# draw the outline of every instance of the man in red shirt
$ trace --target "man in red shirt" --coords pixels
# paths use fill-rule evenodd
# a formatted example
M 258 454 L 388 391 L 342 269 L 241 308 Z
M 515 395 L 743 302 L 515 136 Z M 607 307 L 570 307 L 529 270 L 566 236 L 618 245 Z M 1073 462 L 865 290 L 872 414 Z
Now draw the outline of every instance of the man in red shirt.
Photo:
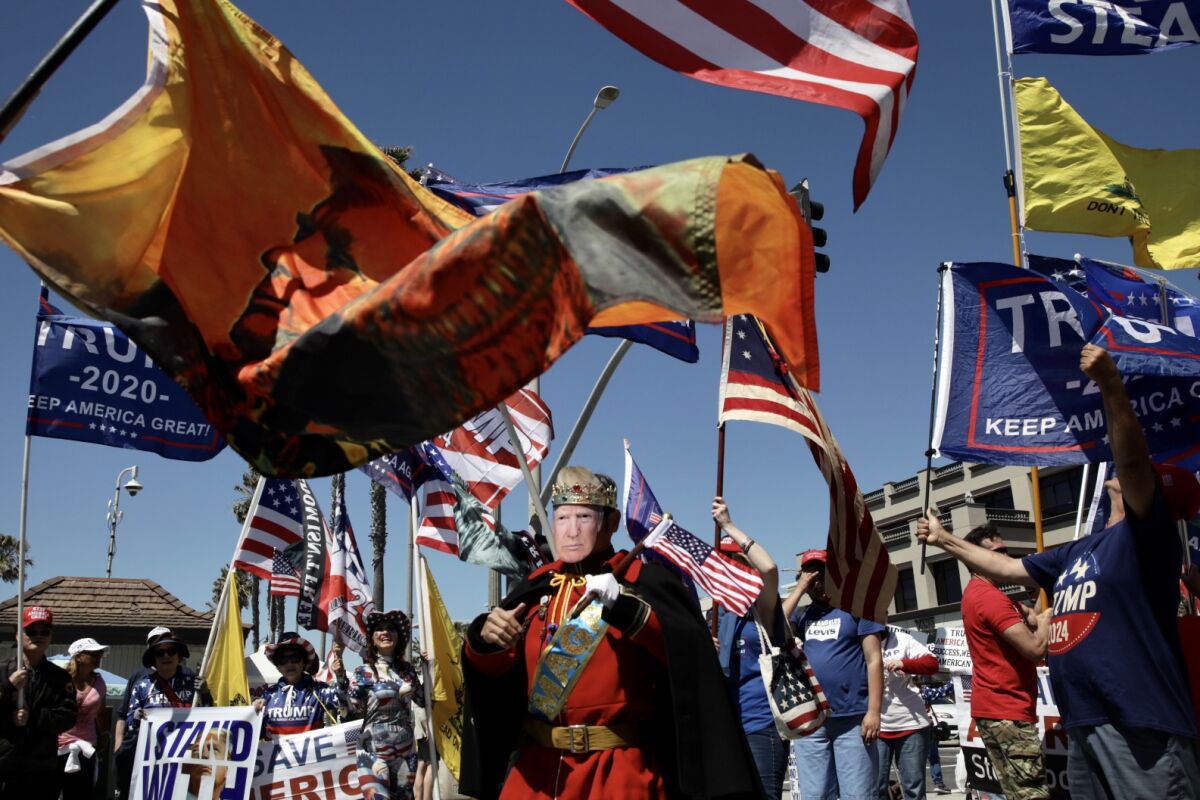
M 965 632 L 973 662 L 972 715 L 1005 796 L 1011 800 L 1042 800 L 1049 797 L 1041 741 L 1036 725 L 1037 674 L 1035 665 L 1044 658 L 1048 642 L 1050 610 L 1037 614 L 999 590 L 994 582 L 980 574 L 974 572 L 963 594 L 962 605 Z M 1005 543 L 994 525 L 987 524 L 973 529 L 964 537 L 966 541 L 999 553 L 1007 554 Z

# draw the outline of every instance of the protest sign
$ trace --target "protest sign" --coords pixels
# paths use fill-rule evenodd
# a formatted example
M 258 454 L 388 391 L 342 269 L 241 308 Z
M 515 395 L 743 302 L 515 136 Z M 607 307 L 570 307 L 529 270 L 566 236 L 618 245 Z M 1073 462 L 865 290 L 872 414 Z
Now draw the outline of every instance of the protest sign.
M 971 674 L 972 664 L 964 629 L 960 627 L 937 628 L 933 636 L 926 644 L 928 648 L 938 660 L 939 666 L 939 671 L 954 674 Z
M 1045 755 L 1047 783 L 1052 800 L 1070 798 L 1067 773 L 1067 737 L 1056 705 L 1047 667 L 1039 667 L 1037 677 L 1038 697 L 1036 707 L 1037 724 Z M 954 680 L 956 696 L 955 711 L 960 743 L 965 761 L 969 785 L 976 790 L 988 793 L 1000 793 L 1001 789 L 981 738 L 970 712 L 971 687 L 972 681 L 969 675 L 955 675 Z
M 139 731 L 130 796 L 134 800 L 248 800 L 257 752 L 261 717 L 252 707 L 184 708 L 148 709 Z
M 289 736 L 278 737 L 260 744 L 255 765 L 250 800 L 304 800 L 315 797 L 325 800 L 341 800 L 361 797 L 356 770 L 356 748 L 363 722 L 357 721 Z
M 45 301 L 38 315 L 26 429 L 30 435 L 67 439 L 154 452 L 171 459 L 201 461 L 214 457 L 226 443 L 183 388 L 159 368 L 137 345 L 111 323 L 61 314 Z

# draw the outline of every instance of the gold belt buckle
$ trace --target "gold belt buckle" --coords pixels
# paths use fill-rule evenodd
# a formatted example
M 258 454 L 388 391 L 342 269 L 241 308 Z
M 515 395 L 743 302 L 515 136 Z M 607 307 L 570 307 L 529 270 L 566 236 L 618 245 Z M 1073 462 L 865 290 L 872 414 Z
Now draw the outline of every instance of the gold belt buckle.
M 568 741 L 569 751 L 574 754 L 584 753 L 589 752 L 590 748 L 588 726 L 580 724 L 566 726 L 566 730 L 568 735 Z

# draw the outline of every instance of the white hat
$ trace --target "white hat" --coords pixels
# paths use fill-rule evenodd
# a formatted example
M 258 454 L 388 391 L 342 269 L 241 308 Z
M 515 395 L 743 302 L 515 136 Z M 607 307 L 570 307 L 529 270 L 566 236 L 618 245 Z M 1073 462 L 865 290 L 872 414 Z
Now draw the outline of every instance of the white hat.
M 151 630 L 147 635 L 146 640 L 148 644 L 152 642 L 157 638 L 166 634 L 171 634 L 172 632 L 170 628 L 163 626 L 157 626 Z
M 108 646 L 100 645 L 94 638 L 85 638 L 74 641 L 68 648 L 68 655 L 73 658 L 80 653 L 87 652 L 98 652 L 103 653 L 108 651 Z

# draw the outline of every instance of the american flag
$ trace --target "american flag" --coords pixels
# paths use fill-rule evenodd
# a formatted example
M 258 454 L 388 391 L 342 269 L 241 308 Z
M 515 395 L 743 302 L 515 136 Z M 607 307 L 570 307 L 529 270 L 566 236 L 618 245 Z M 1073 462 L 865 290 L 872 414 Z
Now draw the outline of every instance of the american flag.
M 466 513 L 463 503 L 471 503 L 471 512 L 476 513 L 487 527 L 494 532 L 497 526 L 493 512 L 470 496 L 458 497 L 451 482 L 440 477 L 426 482 L 422 519 L 415 540 L 420 545 L 453 555 L 459 555 L 458 527 L 455 515 L 456 505 L 460 514 Z
M 366 570 L 357 545 L 346 507 L 343 475 L 337 483 L 333 499 L 331 532 L 332 541 L 327 550 L 327 563 L 320 595 L 320 606 L 327 626 L 321 629 L 335 632 L 335 638 L 360 655 L 365 655 L 367 633 L 366 618 L 375 609 Z
M 843 108 L 861 115 L 866 125 L 854 172 L 853 189 L 855 209 L 862 204 L 890 149 L 914 77 L 918 51 L 918 39 L 907 0 L 609 0 L 568 0 L 571 4 L 642 53 L 669 68 L 702 81 Z
M 646 547 L 669 561 L 687 574 L 716 602 L 738 616 L 746 614 L 763 589 L 763 579 L 756 569 L 726 557 L 667 518 L 645 539 Z
M 624 502 L 626 528 L 632 540 L 636 543 L 651 533 L 663 520 L 663 511 L 644 476 L 633 459 L 629 440 L 624 440 L 625 455 Z M 652 551 L 645 553 L 646 560 L 652 560 L 665 565 L 680 576 L 687 587 L 695 594 L 695 588 L 692 579 L 671 560 Z
M 272 570 L 269 582 L 269 596 L 299 597 L 300 591 L 300 578 L 295 566 L 291 563 L 286 554 L 276 550 L 272 562 Z
M 267 580 L 273 579 L 276 554 L 285 552 L 289 546 L 302 540 L 301 503 L 295 480 L 260 478 L 245 521 L 240 542 L 233 561 L 233 567 Z
M 516 446 L 510 440 L 500 410 L 493 408 L 478 415 L 454 430 L 435 439 L 434 444 L 450 469 L 464 480 L 474 496 L 490 508 L 494 508 L 523 478 Z M 550 409 L 532 389 L 522 389 L 505 401 L 518 437 L 520 450 L 530 469 L 539 464 L 548 453 L 553 431 Z
M 796 384 L 755 318 L 746 314 L 731 318 L 727 327 L 720 396 L 720 424 L 730 420 L 747 420 L 770 423 L 795 430 L 807 439 L 811 454 L 828 483 L 830 496 L 830 526 L 827 541 L 827 589 L 834 605 L 856 616 L 884 622 L 889 604 L 895 592 L 897 575 L 849 466 L 810 393 Z

